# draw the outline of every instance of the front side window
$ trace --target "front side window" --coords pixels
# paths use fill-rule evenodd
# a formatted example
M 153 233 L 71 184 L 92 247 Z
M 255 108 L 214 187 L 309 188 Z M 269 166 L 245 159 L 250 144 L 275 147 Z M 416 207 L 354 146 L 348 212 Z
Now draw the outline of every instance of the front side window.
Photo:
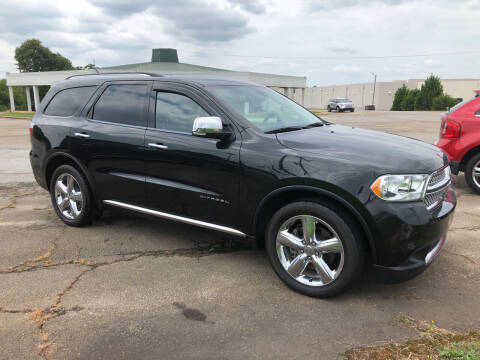
M 156 128 L 164 130 L 174 131 L 188 133 L 192 132 L 193 125 L 195 118 L 210 116 L 204 109 L 189 97 L 175 93 L 161 92 L 157 92 L 156 109 Z
M 92 111 L 91 118 L 97 120 L 128 125 L 141 126 L 146 126 L 146 119 L 144 115 L 145 107 L 147 85 L 137 84 L 120 84 L 116 85 L 109 85 L 94 106 Z
M 85 104 L 92 95 L 96 88 L 95 86 L 91 86 L 87 87 L 79 87 L 67 89 L 62 90 L 57 93 L 51 100 L 44 111 L 44 114 L 50 116 L 72 116 L 78 110 L 85 105 Z
M 268 88 L 259 86 L 247 85 L 239 86 L 215 86 L 209 87 L 210 91 L 224 102 L 234 111 L 264 132 L 272 132 L 282 128 L 295 127 L 307 127 L 315 124 L 324 123 L 319 118 L 293 101 Z

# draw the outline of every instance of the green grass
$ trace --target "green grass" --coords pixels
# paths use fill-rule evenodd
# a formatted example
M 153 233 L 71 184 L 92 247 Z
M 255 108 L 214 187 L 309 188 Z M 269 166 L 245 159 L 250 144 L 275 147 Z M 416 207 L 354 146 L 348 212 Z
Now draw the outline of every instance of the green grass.
M 480 342 L 470 342 L 468 343 L 454 344 L 439 351 L 440 358 L 448 360 L 480 360 Z
M 33 112 L 0 112 L 0 117 L 11 117 L 28 118 L 32 118 L 34 114 Z

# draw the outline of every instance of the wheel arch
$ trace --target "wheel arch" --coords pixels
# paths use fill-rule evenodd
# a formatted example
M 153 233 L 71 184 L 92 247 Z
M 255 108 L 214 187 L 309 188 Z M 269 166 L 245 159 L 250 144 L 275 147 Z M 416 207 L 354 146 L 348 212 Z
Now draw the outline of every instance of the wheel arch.
M 306 199 L 310 198 L 322 201 L 336 204 L 349 213 L 363 231 L 369 253 L 374 263 L 377 259 L 376 246 L 371 229 L 365 217 L 357 207 L 343 197 L 328 190 L 317 187 L 302 185 L 290 185 L 274 190 L 262 199 L 257 207 L 255 214 L 253 228 L 257 243 L 263 241 L 263 234 L 262 229 L 265 229 L 270 219 L 279 208 L 298 199 Z
M 50 182 L 54 172 L 56 168 L 62 165 L 70 165 L 74 167 L 84 176 L 89 187 L 90 191 L 96 201 L 96 194 L 94 191 L 93 182 L 86 167 L 82 163 L 69 153 L 63 152 L 55 152 L 48 157 L 45 162 L 45 170 L 44 177 L 48 189 L 50 192 Z
M 480 145 L 477 145 L 466 152 L 462 159 L 460 163 L 460 169 L 461 171 L 465 171 L 465 168 L 469 160 L 478 153 L 480 153 Z

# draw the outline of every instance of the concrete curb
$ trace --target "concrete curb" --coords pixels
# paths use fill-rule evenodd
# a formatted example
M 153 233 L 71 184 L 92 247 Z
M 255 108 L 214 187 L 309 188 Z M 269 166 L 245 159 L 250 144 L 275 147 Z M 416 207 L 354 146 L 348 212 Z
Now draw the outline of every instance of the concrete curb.
M 27 120 L 31 121 L 32 119 L 33 118 L 18 117 L 4 116 L 0 116 L 0 119 L 10 119 L 23 120 Z

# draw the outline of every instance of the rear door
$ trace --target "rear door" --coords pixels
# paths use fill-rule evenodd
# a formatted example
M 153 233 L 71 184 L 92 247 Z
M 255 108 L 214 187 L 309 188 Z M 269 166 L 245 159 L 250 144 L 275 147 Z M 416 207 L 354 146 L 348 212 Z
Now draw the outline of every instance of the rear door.
M 222 225 L 235 226 L 237 222 L 239 182 L 239 154 L 241 139 L 238 133 L 229 142 L 193 136 L 192 129 L 194 118 L 202 116 L 219 116 L 230 131 L 237 131 L 221 110 L 197 89 L 181 84 L 157 82 L 151 92 L 149 126 L 146 132 L 145 142 L 146 192 L 149 207 L 158 210 L 172 214 Z
M 102 200 L 114 200 L 131 204 L 143 205 L 145 201 L 144 144 L 147 121 L 148 105 L 148 96 L 152 82 L 146 81 L 125 81 L 123 82 L 108 82 L 100 89 L 98 96 L 92 99 L 84 111 L 84 116 L 71 131 L 71 152 L 86 165 L 94 181 L 94 190 Z

